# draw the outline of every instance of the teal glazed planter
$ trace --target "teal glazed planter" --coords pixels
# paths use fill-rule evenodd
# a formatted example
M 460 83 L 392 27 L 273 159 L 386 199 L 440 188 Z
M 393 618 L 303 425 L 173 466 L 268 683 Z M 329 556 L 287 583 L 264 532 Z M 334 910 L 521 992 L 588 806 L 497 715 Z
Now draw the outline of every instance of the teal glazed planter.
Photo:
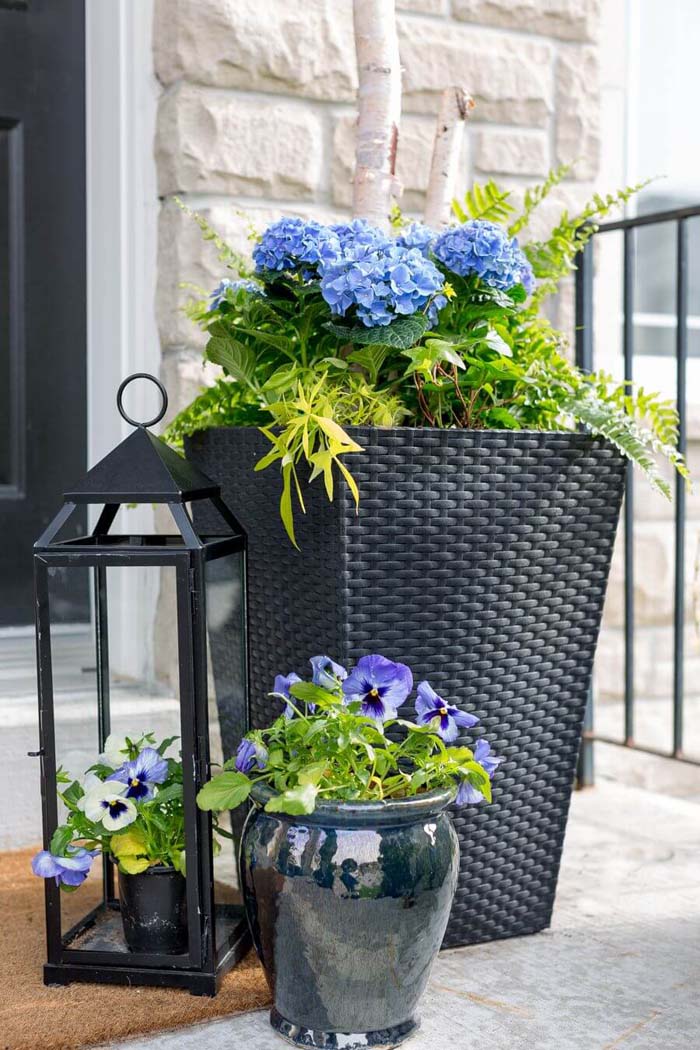
M 456 794 L 451 788 L 408 799 L 363 803 L 322 802 L 312 814 L 297 817 L 264 812 L 263 806 L 273 792 L 260 784 L 252 790 L 253 806 L 246 821 L 241 848 L 241 875 L 246 909 L 252 935 L 275 1001 L 269 1018 L 274 1029 L 294 1045 L 329 1050 L 394 1047 L 413 1033 L 418 1024 L 415 1012 L 443 938 L 457 884 L 459 844 L 446 809 Z

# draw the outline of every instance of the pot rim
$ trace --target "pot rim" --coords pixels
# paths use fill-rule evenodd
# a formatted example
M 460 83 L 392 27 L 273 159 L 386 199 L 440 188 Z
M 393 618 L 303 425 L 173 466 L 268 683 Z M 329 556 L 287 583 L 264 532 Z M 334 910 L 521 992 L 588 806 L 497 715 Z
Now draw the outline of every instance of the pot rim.
M 606 439 L 588 432 L 579 430 L 558 429 L 544 430 L 523 428 L 516 430 L 505 428 L 493 428 L 410 426 L 381 426 L 373 424 L 344 425 L 345 430 L 349 432 L 366 431 L 376 431 L 381 433 L 400 432 L 419 434 L 426 432 L 452 434 L 478 434 L 485 435 L 494 434 L 514 436 L 517 441 L 518 435 L 545 439 L 552 436 L 566 436 L 579 443 L 583 441 L 593 442 L 600 441 L 607 443 Z M 213 431 L 220 432 L 259 431 L 259 426 L 230 426 L 220 425 L 211 427 L 203 427 L 185 436 L 189 438 Z M 273 430 L 282 428 L 273 426 Z
M 148 875 L 171 874 L 183 875 L 174 866 L 163 864 L 150 865 L 150 866 L 142 871 L 130 873 L 119 870 L 119 877 L 126 877 L 131 878 Z
M 408 797 L 388 800 L 360 801 L 324 800 L 318 803 L 313 813 L 295 815 L 279 812 L 272 812 L 267 815 L 289 823 L 304 825 L 372 827 L 410 824 L 436 817 L 454 801 L 457 793 L 456 785 Z M 262 810 L 267 801 L 277 793 L 268 784 L 256 783 L 251 790 L 250 797 L 257 809 Z

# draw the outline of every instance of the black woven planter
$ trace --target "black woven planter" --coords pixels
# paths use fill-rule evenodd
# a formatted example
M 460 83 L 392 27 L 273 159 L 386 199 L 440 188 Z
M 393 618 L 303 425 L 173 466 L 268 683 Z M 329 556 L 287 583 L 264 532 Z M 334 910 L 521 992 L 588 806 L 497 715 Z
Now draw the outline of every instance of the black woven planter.
M 444 946 L 456 946 L 534 932 L 549 926 L 590 677 L 623 488 L 624 461 L 607 443 L 580 433 L 350 428 L 366 452 L 347 457 L 362 493 L 359 516 L 344 485 L 338 484 L 334 504 L 327 503 L 320 481 L 313 485 L 305 519 L 297 515 L 301 553 L 292 549 L 279 520 L 280 475 L 273 469 L 253 475 L 252 466 L 270 445 L 255 429 L 221 429 L 198 433 L 186 443 L 188 456 L 222 485 L 224 498 L 240 519 L 249 536 L 249 628 L 252 722 L 260 727 L 279 714 L 279 705 L 265 696 L 277 673 L 309 674 L 308 657 L 325 651 L 343 664 L 375 651 L 409 664 L 417 681 L 427 677 L 441 695 L 477 714 L 495 752 L 507 756 L 494 777 L 494 804 L 457 810 L 453 819 L 461 844 L 460 880 Z

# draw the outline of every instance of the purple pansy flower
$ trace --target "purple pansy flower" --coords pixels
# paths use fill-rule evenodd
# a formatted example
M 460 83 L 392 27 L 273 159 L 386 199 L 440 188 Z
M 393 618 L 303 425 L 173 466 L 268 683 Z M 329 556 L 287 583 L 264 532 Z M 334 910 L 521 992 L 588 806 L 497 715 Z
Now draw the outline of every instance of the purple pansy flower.
M 168 763 L 159 753 L 156 749 L 148 747 L 142 750 L 136 759 L 125 763 L 107 778 L 108 781 L 116 781 L 128 785 L 124 796 L 139 801 L 152 798 L 154 794 L 154 786 L 162 783 L 168 776 Z
M 273 693 L 283 697 L 288 701 L 285 707 L 284 716 L 290 720 L 294 715 L 294 709 L 290 701 L 291 697 L 290 686 L 303 680 L 296 673 L 292 672 L 287 675 L 277 675 L 274 680 Z M 309 705 L 309 709 L 313 710 L 313 705 Z
M 360 702 L 362 714 L 373 718 L 381 722 L 396 715 L 398 708 L 404 703 L 412 689 L 413 683 L 412 673 L 406 665 L 393 662 L 381 655 L 373 654 L 361 658 L 342 686 L 345 704 Z
M 318 655 L 309 659 L 312 666 L 312 683 L 320 687 L 329 690 L 333 690 L 337 687 L 338 683 L 347 679 L 348 675 L 347 671 L 343 666 L 336 663 L 327 655 Z
M 247 774 L 256 768 L 261 771 L 266 768 L 268 757 L 268 753 L 266 748 L 260 744 L 245 738 L 240 743 L 238 747 L 235 762 L 235 767 L 237 771 Z
M 505 760 L 503 756 L 496 756 L 491 753 L 491 747 L 487 740 L 483 738 L 479 738 L 476 743 L 474 750 L 474 757 L 477 762 L 481 764 L 487 774 L 491 777 L 500 763 Z
M 492 755 L 490 744 L 484 738 L 480 738 L 477 742 L 474 749 L 474 758 L 482 767 L 491 779 L 499 764 L 505 759 L 501 756 Z M 479 804 L 484 800 L 484 796 L 478 789 L 473 786 L 469 780 L 465 778 L 460 785 L 455 801 L 456 805 Z
M 458 737 L 460 728 L 467 729 L 477 724 L 479 720 L 476 716 L 460 711 L 457 707 L 449 705 L 434 691 L 427 681 L 422 681 L 417 688 L 418 694 L 415 705 L 417 716 L 417 722 L 421 725 L 428 725 L 434 718 L 439 718 L 437 732 L 444 741 L 449 742 L 453 741 Z
M 460 785 L 455 800 L 455 804 L 459 806 L 471 804 L 479 804 L 484 801 L 484 797 L 482 793 L 472 785 L 468 779 L 464 779 Z
M 45 850 L 38 852 L 33 859 L 31 863 L 32 870 L 35 875 L 45 878 L 55 878 L 56 885 L 79 886 L 87 877 L 94 857 L 98 854 L 99 850 L 89 851 L 83 848 L 79 848 L 64 856 L 56 856 Z

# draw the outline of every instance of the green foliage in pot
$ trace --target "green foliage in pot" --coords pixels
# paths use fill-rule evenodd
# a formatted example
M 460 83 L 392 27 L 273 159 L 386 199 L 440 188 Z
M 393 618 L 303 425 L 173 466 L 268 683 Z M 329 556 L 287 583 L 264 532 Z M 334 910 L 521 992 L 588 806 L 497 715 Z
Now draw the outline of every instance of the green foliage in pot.
M 641 187 L 631 187 L 605 197 L 598 194 L 574 217 L 564 211 L 548 238 L 524 240 L 533 214 L 568 170 L 561 166 L 539 186 L 526 192 L 522 210 L 516 214 L 508 193 L 491 182 L 473 187 L 461 204 L 454 202 L 455 224 L 439 232 L 418 223 L 406 224 L 396 211 L 392 237 L 362 220 L 326 226 L 306 219 L 282 219 L 268 227 L 253 247 L 254 269 L 227 248 L 201 216 L 195 216 L 206 237 L 214 239 L 223 261 L 239 278 L 223 280 L 209 298 L 192 304 L 190 316 L 208 332 L 205 359 L 222 367 L 224 376 L 192 402 L 172 423 L 166 437 L 177 444 L 188 434 L 214 426 L 259 426 L 272 445 L 256 469 L 279 465 L 283 480 L 280 511 L 289 536 L 294 541 L 294 504 L 304 511 L 304 484 L 321 477 L 331 500 L 338 470 L 358 501 L 360 496 L 352 476 L 351 455 L 362 450 L 344 428 L 355 425 L 554 430 L 584 428 L 609 440 L 642 469 L 656 489 L 670 497 L 670 488 L 658 465 L 659 457 L 667 459 L 685 478 L 688 471 L 677 449 L 677 416 L 673 403 L 601 372 L 586 374 L 570 363 L 565 339 L 542 314 L 543 304 L 575 267 L 576 257 L 604 217 Z
M 454 788 L 457 805 L 491 802 L 491 778 L 502 758 L 492 754 L 489 743 L 480 736 L 473 749 L 456 742 L 461 734 L 477 725 L 478 719 L 439 696 L 426 680 L 417 684 L 414 720 L 398 717 L 398 709 L 408 703 L 414 685 L 410 668 L 376 653 L 362 657 L 350 673 L 327 656 L 312 657 L 312 682 L 303 682 L 297 674 L 277 675 L 272 693 L 285 709 L 268 729 L 250 731 L 241 741 L 236 755 L 201 789 L 196 800 L 202 809 L 218 811 L 236 808 L 247 799 L 255 782 L 268 785 L 274 793 L 264 806 L 268 812 L 311 813 L 323 800 L 376 802 L 411 797 L 437 789 Z

